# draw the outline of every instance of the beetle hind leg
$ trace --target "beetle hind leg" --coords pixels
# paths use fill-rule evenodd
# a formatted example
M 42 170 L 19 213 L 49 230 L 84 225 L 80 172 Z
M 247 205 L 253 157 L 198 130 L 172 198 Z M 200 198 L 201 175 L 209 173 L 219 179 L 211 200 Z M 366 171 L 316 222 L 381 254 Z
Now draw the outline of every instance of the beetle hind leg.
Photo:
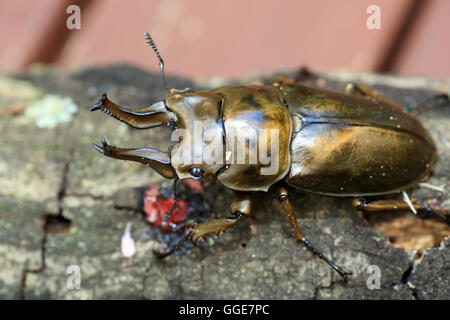
M 404 111 L 409 113 L 414 116 L 415 116 L 424 111 L 434 106 L 437 106 L 441 104 L 438 102 L 443 102 L 447 104 L 447 106 L 450 106 L 450 96 L 444 93 L 442 94 L 434 95 L 434 96 L 427 98 L 421 102 L 415 105 L 411 106 L 407 106 L 403 108 Z
M 404 200 L 378 200 L 369 202 L 363 198 L 356 198 L 352 200 L 353 206 L 357 209 L 366 212 L 386 211 L 403 210 L 411 210 L 410 205 Z M 414 203 L 411 204 L 418 213 L 434 216 L 436 216 L 450 226 L 450 215 L 442 213 L 434 209 L 421 205 Z
M 318 250 L 312 246 L 308 239 L 303 236 L 297 223 L 297 221 L 294 207 L 289 200 L 287 190 L 284 188 L 280 188 L 278 193 L 279 199 L 283 207 L 285 213 L 291 225 L 292 230 L 294 234 L 296 241 L 306 246 L 312 253 L 316 255 L 330 266 L 347 282 L 348 276 L 352 275 L 352 272 L 345 271 L 343 268 L 337 265 L 332 261 L 325 256 Z

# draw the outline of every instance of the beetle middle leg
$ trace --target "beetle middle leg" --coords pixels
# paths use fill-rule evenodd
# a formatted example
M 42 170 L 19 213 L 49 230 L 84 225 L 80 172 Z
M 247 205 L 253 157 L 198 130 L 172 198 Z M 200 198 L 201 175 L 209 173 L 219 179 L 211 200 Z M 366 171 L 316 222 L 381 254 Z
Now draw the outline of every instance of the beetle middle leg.
M 280 188 L 278 192 L 279 201 L 280 201 L 283 207 L 285 213 L 291 225 L 292 230 L 296 241 L 301 243 L 305 245 L 314 254 L 324 261 L 329 265 L 346 281 L 348 276 L 353 274 L 351 272 L 345 271 L 342 267 L 338 266 L 332 261 L 325 256 L 319 251 L 314 247 L 311 244 L 307 238 L 303 236 L 298 225 L 294 207 L 289 200 L 287 190 L 284 188 Z
M 399 109 L 403 109 L 404 107 L 403 105 L 390 99 L 386 97 L 382 94 L 374 89 L 362 84 L 358 84 L 353 82 L 347 82 L 344 86 L 343 92 L 346 94 L 353 95 L 359 95 L 371 97 L 379 101 L 381 101 L 392 105 L 398 108 Z
M 371 97 L 377 100 L 388 103 L 394 106 L 403 111 L 415 116 L 424 111 L 434 106 L 438 102 L 444 102 L 450 105 L 450 99 L 449 95 L 444 93 L 435 95 L 426 99 L 419 103 L 411 106 L 405 106 L 386 97 L 379 92 L 365 85 L 352 82 L 347 82 L 344 86 L 344 93 L 352 95 L 359 95 Z
M 230 210 L 231 208 L 231 216 L 227 218 L 220 218 L 212 221 L 196 224 L 190 228 L 189 232 L 173 247 L 166 252 L 155 250 L 153 252 L 159 259 L 163 259 L 181 248 L 188 239 L 195 244 L 200 239 L 204 239 L 207 235 L 214 234 L 219 234 L 241 223 L 244 219 L 250 215 L 251 211 L 251 193 L 247 192 L 236 192 L 237 199 L 231 203 Z

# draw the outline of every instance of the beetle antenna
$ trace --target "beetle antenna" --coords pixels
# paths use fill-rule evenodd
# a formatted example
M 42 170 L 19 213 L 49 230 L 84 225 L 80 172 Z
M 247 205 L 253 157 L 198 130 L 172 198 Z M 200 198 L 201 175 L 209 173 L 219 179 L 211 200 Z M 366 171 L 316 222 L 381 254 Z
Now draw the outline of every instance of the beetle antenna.
M 170 91 L 165 78 L 164 67 L 164 62 L 154 42 L 152 38 L 148 32 L 144 32 L 145 39 L 149 46 L 151 46 L 156 55 L 159 60 L 159 63 L 163 81 L 165 87 L 168 92 L 170 93 Z
M 176 186 L 178 179 L 179 178 L 175 178 L 174 182 L 173 191 L 173 195 L 174 201 L 172 205 L 170 210 L 165 214 L 162 224 L 163 224 L 163 226 L 167 225 L 177 205 L 178 201 L 177 191 Z

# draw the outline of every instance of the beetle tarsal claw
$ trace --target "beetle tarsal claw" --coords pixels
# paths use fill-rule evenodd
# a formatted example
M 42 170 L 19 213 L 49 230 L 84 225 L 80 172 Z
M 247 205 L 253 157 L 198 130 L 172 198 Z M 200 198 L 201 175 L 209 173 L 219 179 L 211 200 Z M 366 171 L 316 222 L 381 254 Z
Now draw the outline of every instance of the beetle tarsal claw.
M 111 151 L 110 147 L 107 143 L 104 137 L 102 135 L 101 140 L 101 142 L 104 150 L 106 150 L 109 154 Z
M 110 147 L 107 143 L 105 138 L 102 135 L 101 137 L 101 141 L 102 147 L 101 147 L 96 144 L 94 144 L 95 149 L 99 152 L 103 154 L 108 156 L 111 152 L 111 148 Z
M 91 112 L 93 111 L 100 110 L 102 109 L 102 105 L 104 104 L 107 99 L 107 96 L 105 92 L 102 96 L 102 97 L 99 101 L 99 102 L 92 106 L 90 110 Z
M 103 148 L 97 145 L 98 144 L 93 144 L 94 148 L 99 152 L 103 154 Z

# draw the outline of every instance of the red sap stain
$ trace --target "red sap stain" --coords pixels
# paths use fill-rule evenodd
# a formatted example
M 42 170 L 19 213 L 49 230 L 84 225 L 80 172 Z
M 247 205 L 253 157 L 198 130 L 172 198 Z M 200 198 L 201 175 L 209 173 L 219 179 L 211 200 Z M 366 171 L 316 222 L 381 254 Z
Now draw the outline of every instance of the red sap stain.
M 144 197 L 144 211 L 147 216 L 146 220 L 150 223 L 157 226 L 166 231 L 175 231 L 172 227 L 175 223 L 175 227 L 183 223 L 186 218 L 187 214 L 188 205 L 184 200 L 179 199 L 171 217 L 166 225 L 163 225 L 164 218 L 167 212 L 169 212 L 174 202 L 174 198 L 164 198 L 159 196 L 158 184 L 154 183 L 146 191 Z

